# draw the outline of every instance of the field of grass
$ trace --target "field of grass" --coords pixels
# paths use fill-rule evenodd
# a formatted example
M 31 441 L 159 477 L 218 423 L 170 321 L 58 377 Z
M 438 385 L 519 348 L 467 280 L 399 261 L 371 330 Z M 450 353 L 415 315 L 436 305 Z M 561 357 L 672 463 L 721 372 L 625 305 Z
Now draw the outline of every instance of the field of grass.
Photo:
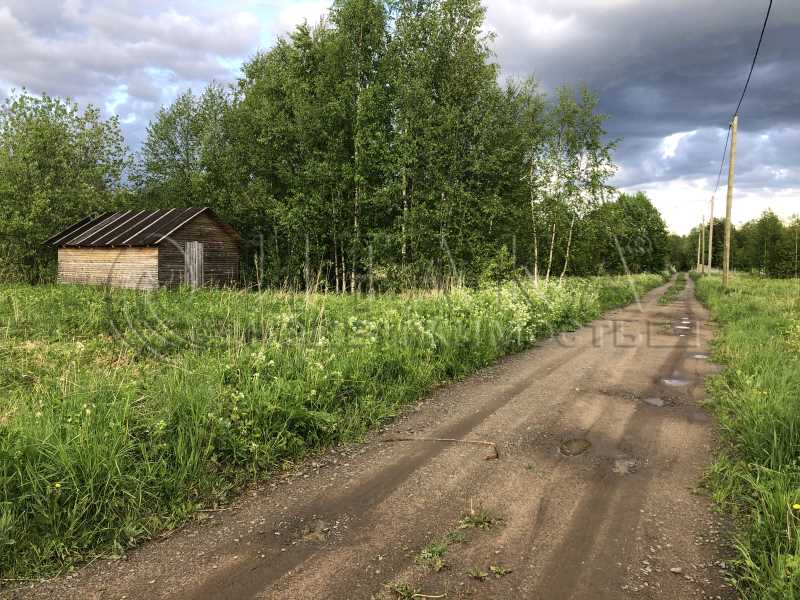
M 356 439 L 438 384 L 462 376 L 555 331 L 570 329 L 598 316 L 601 311 L 633 301 L 632 280 L 640 292 L 664 282 L 661 276 L 641 275 L 631 279 L 605 277 L 532 287 L 511 285 L 478 291 L 458 290 L 446 295 L 315 296 L 227 291 L 165 291 L 145 294 L 78 287 L 0 286 L 0 578 L 49 573 L 99 554 L 121 554 L 138 542 L 177 525 L 201 507 L 217 506 L 248 481 L 266 478 L 310 450 Z
M 797 281 L 740 276 L 734 278 L 729 292 L 724 291 L 718 276 L 698 280 L 697 295 L 709 307 L 720 328 L 715 340 L 715 358 L 728 367 L 710 383 L 712 402 L 721 423 L 723 435 L 723 455 L 711 472 L 717 499 L 726 510 L 733 513 L 738 526 L 737 548 L 738 552 L 737 585 L 744 597 L 756 600 L 795 600 L 800 598 L 800 288 Z

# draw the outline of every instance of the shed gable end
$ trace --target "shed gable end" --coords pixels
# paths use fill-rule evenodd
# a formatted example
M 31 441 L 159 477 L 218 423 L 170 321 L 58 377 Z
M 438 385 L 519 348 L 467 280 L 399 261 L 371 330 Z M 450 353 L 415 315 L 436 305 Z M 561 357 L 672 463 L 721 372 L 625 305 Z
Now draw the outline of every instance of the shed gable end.
M 229 228 L 207 213 L 203 213 L 196 216 L 173 232 L 159 243 L 158 281 L 161 286 L 176 287 L 186 283 L 186 268 L 185 259 L 187 242 L 201 242 L 203 250 L 203 279 L 206 285 L 218 286 L 233 285 L 239 281 L 240 247 L 238 237 Z

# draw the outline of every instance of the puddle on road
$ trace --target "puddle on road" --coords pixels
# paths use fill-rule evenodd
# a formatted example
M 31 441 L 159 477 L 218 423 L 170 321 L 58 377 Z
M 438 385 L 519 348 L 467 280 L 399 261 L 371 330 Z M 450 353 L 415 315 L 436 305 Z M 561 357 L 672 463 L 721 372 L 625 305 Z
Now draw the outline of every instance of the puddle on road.
M 643 399 L 643 402 L 651 406 L 658 407 L 663 407 L 669 405 L 668 401 L 662 398 L 658 397 L 648 397 Z
M 680 325 L 676 325 L 675 328 L 677 329 L 686 330 L 690 330 L 691 328 L 690 326 Z
M 709 358 L 708 354 L 702 353 L 692 354 L 692 358 L 700 360 L 706 360 Z
M 574 438 L 562 442 L 559 448 L 561 453 L 567 456 L 577 456 L 587 451 L 591 446 L 591 442 L 582 438 Z
M 690 385 L 691 381 L 686 379 L 680 378 L 666 378 L 662 380 L 663 384 L 670 386 L 685 386 Z

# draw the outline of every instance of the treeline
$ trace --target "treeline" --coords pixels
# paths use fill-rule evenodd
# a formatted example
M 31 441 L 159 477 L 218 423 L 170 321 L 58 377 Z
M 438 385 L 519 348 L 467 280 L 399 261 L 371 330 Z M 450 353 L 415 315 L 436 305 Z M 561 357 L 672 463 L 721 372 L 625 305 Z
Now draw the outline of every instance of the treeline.
M 608 182 L 615 170 L 596 96 L 588 89 L 561 88 L 548 97 L 531 80 L 500 83 L 489 36 L 483 33 L 484 10 L 478 0 L 336 0 L 327 19 L 314 27 L 305 24 L 244 64 L 238 81 L 228 88 L 213 83 L 197 95 L 188 90 L 154 116 L 140 151 L 133 157 L 124 146 L 117 119 L 102 120 L 98 112 L 45 96 L 16 95 L 7 102 L 0 119 L 0 263 L 7 277 L 46 278 L 53 268 L 37 244 L 55 230 L 92 212 L 121 207 L 210 206 L 242 234 L 244 266 L 249 278 L 270 285 L 316 285 L 336 292 L 458 283 L 473 285 L 523 267 L 537 277 L 622 271 L 624 259 L 631 271 L 663 269 L 667 253 L 666 227 L 644 195 L 617 197 Z
M 800 218 L 796 216 L 786 221 L 782 220 L 773 211 L 767 210 L 760 217 L 732 229 L 731 262 L 732 268 L 739 271 L 758 273 L 768 277 L 783 278 L 798 277 L 800 264 L 798 253 L 800 249 Z M 686 236 L 670 236 L 670 261 L 679 268 L 685 270 L 696 268 L 698 239 L 701 230 L 697 226 Z M 723 263 L 724 241 L 724 219 L 715 219 L 712 240 L 712 268 L 721 268 Z M 705 230 L 705 261 L 707 265 L 708 241 L 708 226 Z

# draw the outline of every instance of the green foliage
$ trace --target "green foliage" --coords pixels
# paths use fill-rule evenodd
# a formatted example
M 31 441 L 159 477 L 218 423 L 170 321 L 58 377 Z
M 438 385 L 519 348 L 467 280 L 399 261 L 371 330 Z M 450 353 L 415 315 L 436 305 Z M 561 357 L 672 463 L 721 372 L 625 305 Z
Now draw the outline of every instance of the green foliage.
M 484 581 L 489 578 L 489 574 L 478 567 L 474 567 L 468 570 L 466 574 L 471 578 L 475 579 L 479 581 Z
M 420 597 L 421 590 L 410 585 L 404 582 L 393 582 L 386 585 L 385 587 L 391 592 L 400 600 L 413 600 L 416 598 Z
M 610 155 L 617 142 L 605 142 L 604 123 L 607 117 L 596 113 L 598 97 L 585 87 L 577 94 L 568 87 L 562 87 L 557 92 L 555 101 L 543 112 L 533 103 L 534 110 L 542 125 L 531 127 L 533 134 L 526 135 L 529 146 L 526 158 L 528 170 L 526 175 L 530 197 L 531 223 L 534 233 L 534 260 L 536 273 L 543 267 L 545 250 L 553 247 L 556 238 L 566 239 L 566 243 L 559 244 L 563 249 L 563 258 L 554 264 L 552 251 L 547 252 L 545 276 L 549 275 L 555 264 L 562 264 L 562 275 L 568 271 L 576 223 L 600 205 L 613 190 L 607 182 L 616 170 Z M 577 272 L 596 272 L 579 262 Z M 590 260 L 589 265 L 597 263 Z
M 735 269 L 759 272 L 768 277 L 786 278 L 798 276 L 798 238 L 800 234 L 800 221 L 796 218 L 790 222 L 785 223 L 769 210 L 764 212 L 759 219 L 749 222 L 738 228 L 734 237 L 734 246 L 732 252 L 732 264 Z
M 784 222 L 769 209 L 758 218 L 732 229 L 731 265 L 734 270 L 759 274 L 767 277 L 780 278 L 796 277 L 800 272 L 800 219 L 796 216 Z M 687 270 L 696 268 L 699 228 L 694 228 L 688 235 L 682 238 L 675 237 L 671 239 L 671 262 L 678 269 Z M 714 219 L 713 235 L 712 264 L 714 269 L 722 269 L 724 246 L 724 219 Z M 707 264 L 708 228 L 705 232 L 704 264 Z
M 460 529 L 478 529 L 487 530 L 492 528 L 497 524 L 503 520 L 481 508 L 477 510 L 472 510 L 463 516 L 458 525 Z
M 666 225 L 658 211 L 643 192 L 632 195 L 622 193 L 616 201 L 605 203 L 589 214 L 580 226 L 576 243 L 576 269 L 583 267 L 577 274 L 595 274 L 599 272 L 616 273 L 625 272 L 626 267 L 631 273 L 646 272 L 660 272 L 666 268 L 669 249 L 669 243 Z
M 490 565 L 490 572 L 497 578 L 501 578 L 508 574 L 512 573 L 512 569 L 505 568 L 501 565 Z
M 222 154 L 225 118 L 231 102 L 229 93 L 218 84 L 210 84 L 199 97 L 194 96 L 190 90 L 181 93 L 169 107 L 162 107 L 153 118 L 147 129 L 147 135 L 139 154 L 139 159 L 132 178 L 142 204 L 155 208 L 168 207 L 217 205 L 220 199 L 214 197 L 217 185 L 215 178 L 227 165 Z
M 456 290 L 449 294 L 384 295 L 367 298 L 345 295 L 243 294 L 235 291 L 157 292 L 147 294 L 63 286 L 3 286 L 0 295 L 0 542 L 15 552 L 0 552 L 0 572 L 7 577 L 47 572 L 99 552 L 121 554 L 142 539 L 179 524 L 200 507 L 219 504 L 244 483 L 267 476 L 283 464 L 315 448 L 355 440 L 438 383 L 463 376 L 509 352 L 532 345 L 540 337 L 591 320 L 607 307 L 632 302 L 634 293 L 662 283 L 661 277 L 646 275 L 631 280 L 607 277 L 531 287 L 512 285 L 480 291 Z M 492 518 L 478 515 L 468 522 L 474 527 L 490 522 Z
M 714 357 L 728 367 L 710 383 L 711 399 L 721 424 L 725 452 L 712 472 L 717 498 L 723 508 L 733 514 L 739 527 L 737 546 L 739 554 L 735 575 L 738 587 L 746 598 L 762 600 L 788 600 L 800 598 L 800 467 L 797 450 L 800 445 L 800 413 L 797 409 L 797 400 L 800 395 L 800 357 L 796 350 L 796 333 L 800 319 L 797 282 L 739 276 L 733 278 L 730 291 L 726 294 L 718 277 L 698 278 L 697 294 L 709 307 L 714 318 L 721 326 L 714 347 Z
M 75 103 L 45 95 L 33 96 L 24 91 L 9 96 L 0 109 L 0 280 L 17 280 L 36 281 L 47 277 L 53 266 L 53 256 L 38 246 L 50 235 L 88 215 L 104 211 L 122 200 L 117 194 L 129 159 L 117 118 L 102 120 L 98 109 L 89 105 L 82 113 Z
M 9 100 L 0 130 L 0 242 L 0 277 L 42 278 L 53 257 L 36 244 L 60 228 L 89 214 L 125 205 L 150 207 L 209 206 L 241 233 L 245 279 L 269 286 L 352 292 L 481 285 L 523 270 L 555 276 L 624 273 L 621 250 L 633 272 L 661 270 L 667 250 L 661 219 L 643 195 L 615 197 L 608 181 L 616 168 L 595 93 L 586 88 L 562 87 L 547 97 L 532 80 L 500 82 L 485 24 L 485 9 L 478 0 L 411 1 L 337 0 L 325 21 L 302 25 L 244 63 L 239 80 L 229 89 L 212 82 L 198 95 L 188 89 L 154 115 L 126 186 L 120 186 L 128 160 L 116 119 L 102 121 L 91 106 L 82 115 L 73 103 L 24 95 Z
M 415 560 L 418 564 L 425 566 L 436 572 L 438 572 L 445 568 L 446 564 L 444 560 L 444 555 L 446 554 L 448 547 L 447 541 L 439 541 L 430 543 L 423 548 L 417 556 Z
M 487 259 L 483 265 L 481 272 L 481 283 L 484 285 L 496 285 L 511 280 L 516 276 L 523 276 L 516 267 L 514 263 L 514 258 L 509 252 L 507 247 L 504 244 L 495 255 Z

